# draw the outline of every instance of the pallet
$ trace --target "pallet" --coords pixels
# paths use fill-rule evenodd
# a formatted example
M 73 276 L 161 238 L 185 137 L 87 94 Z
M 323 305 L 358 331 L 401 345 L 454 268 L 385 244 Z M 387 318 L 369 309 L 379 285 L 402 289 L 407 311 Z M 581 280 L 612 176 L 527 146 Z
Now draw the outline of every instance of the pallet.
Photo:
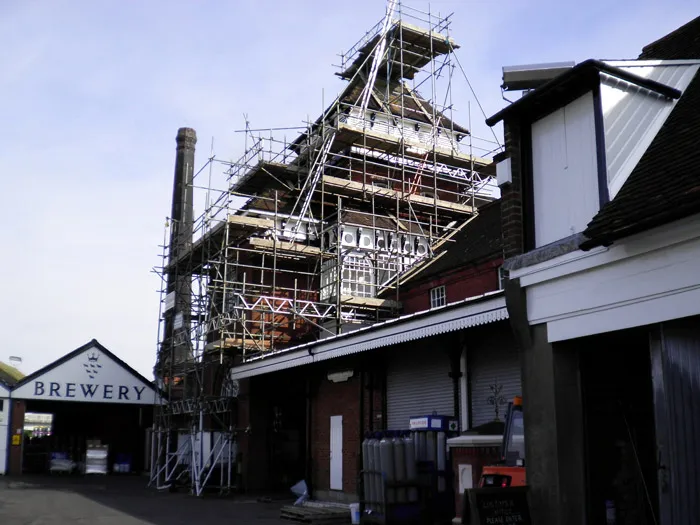
M 304 506 L 286 506 L 281 509 L 280 518 L 286 520 L 313 525 L 323 525 L 346 524 L 350 523 L 350 514 L 349 509 L 344 509 L 336 507 Z

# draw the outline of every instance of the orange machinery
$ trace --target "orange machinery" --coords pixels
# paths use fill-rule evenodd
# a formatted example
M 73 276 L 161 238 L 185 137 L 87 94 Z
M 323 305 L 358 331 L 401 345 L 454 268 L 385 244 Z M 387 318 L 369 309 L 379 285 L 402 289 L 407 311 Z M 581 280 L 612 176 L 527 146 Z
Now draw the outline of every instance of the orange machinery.
M 484 466 L 478 487 L 499 487 L 522 486 L 526 485 L 525 456 L 524 427 L 523 423 L 522 400 L 521 396 L 515 396 L 513 402 L 509 403 L 507 411 L 499 464 L 495 465 Z

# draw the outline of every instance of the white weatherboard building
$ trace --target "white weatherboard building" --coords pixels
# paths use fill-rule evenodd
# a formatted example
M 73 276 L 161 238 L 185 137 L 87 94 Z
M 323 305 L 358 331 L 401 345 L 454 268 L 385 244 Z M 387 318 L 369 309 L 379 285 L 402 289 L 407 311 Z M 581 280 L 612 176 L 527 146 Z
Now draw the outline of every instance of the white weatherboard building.
M 540 523 L 605 523 L 606 512 L 615 511 L 618 524 L 656 523 L 663 525 L 694 523 L 700 515 L 697 442 L 700 437 L 700 328 L 700 156 L 697 139 L 700 128 L 700 17 L 645 48 L 639 60 L 615 61 L 587 60 L 539 86 L 491 118 L 489 124 L 504 121 L 508 149 L 497 167 L 503 196 L 503 225 L 507 272 L 506 304 L 521 347 L 527 474 L 534 520 Z

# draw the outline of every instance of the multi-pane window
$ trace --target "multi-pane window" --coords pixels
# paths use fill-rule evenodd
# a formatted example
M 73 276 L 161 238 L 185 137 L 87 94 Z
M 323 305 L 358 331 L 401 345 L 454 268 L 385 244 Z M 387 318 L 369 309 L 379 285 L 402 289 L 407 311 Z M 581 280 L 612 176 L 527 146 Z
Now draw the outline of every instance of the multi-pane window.
M 431 308 L 443 306 L 446 304 L 446 294 L 445 285 L 430 289 L 430 304 Z

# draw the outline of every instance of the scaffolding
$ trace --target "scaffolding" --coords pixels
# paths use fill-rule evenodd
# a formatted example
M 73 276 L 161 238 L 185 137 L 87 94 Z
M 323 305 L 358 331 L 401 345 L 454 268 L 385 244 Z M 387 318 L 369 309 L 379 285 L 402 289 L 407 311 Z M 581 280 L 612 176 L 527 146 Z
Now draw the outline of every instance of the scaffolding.
M 453 57 L 458 46 L 450 36 L 451 15 L 443 18 L 389 1 L 385 17 L 348 51 L 342 54 L 338 76 L 348 84 L 315 122 L 308 122 L 292 142 L 274 137 L 272 130 L 252 130 L 246 121 L 246 150 L 234 163 L 212 155 L 191 178 L 191 189 L 203 196 L 203 211 L 195 218 L 186 249 L 175 252 L 168 246 L 168 231 L 179 218 L 169 217 L 163 244 L 161 305 L 156 375 L 170 402 L 156 408 L 152 456 L 152 485 L 168 487 L 179 478 L 198 496 L 219 475 L 219 491 L 228 492 L 236 483 L 236 434 L 235 399 L 239 386 L 227 378 L 235 364 L 274 355 L 296 345 L 322 339 L 398 316 L 401 311 L 400 291 L 403 280 L 477 215 L 480 206 L 494 199 L 492 154 L 501 147 L 497 142 L 477 138 L 453 119 L 452 80 L 460 66 Z M 187 284 L 187 291 L 171 285 L 175 281 Z

